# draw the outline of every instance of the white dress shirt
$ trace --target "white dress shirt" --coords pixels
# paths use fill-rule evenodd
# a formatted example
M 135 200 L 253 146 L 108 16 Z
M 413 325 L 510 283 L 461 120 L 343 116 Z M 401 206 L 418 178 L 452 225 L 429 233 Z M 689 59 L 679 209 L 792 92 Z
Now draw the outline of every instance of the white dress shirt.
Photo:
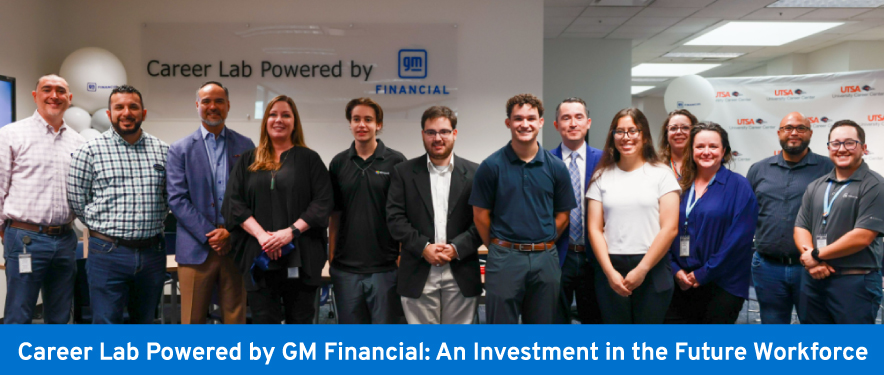
M 447 166 L 440 167 L 433 164 L 429 157 L 427 159 L 427 166 L 429 171 L 433 205 L 435 234 L 435 244 L 447 244 L 447 216 L 451 178 L 451 174 L 453 170 L 454 159 L 453 154 Z
M 580 195 L 582 198 L 586 190 L 585 183 L 586 171 L 587 143 L 585 142 L 576 150 L 572 150 L 563 144 L 561 144 L 562 155 L 563 161 L 566 166 L 570 170 L 571 159 L 577 157 L 577 164 L 580 176 L 579 180 L 580 182 Z M 585 229 L 586 213 L 586 209 L 584 199 L 581 199 L 577 201 L 581 209 L 581 214 L 584 221 L 584 227 Z M 568 230 L 567 227 L 563 235 L 568 235 Z M 577 245 L 584 245 L 584 243 L 574 243 Z M 587 240 L 584 237 L 584 242 Z

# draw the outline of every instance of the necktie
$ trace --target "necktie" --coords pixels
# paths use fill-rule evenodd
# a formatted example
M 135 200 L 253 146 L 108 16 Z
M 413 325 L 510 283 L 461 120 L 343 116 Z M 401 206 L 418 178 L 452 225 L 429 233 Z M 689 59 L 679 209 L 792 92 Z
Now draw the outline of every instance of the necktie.
M 577 161 L 579 155 L 575 152 L 571 154 L 571 161 L 569 165 L 569 172 L 572 186 L 577 203 L 577 207 L 571 210 L 570 215 L 570 227 L 569 231 L 570 241 L 573 244 L 583 244 L 583 232 L 582 203 L 583 202 L 579 171 Z

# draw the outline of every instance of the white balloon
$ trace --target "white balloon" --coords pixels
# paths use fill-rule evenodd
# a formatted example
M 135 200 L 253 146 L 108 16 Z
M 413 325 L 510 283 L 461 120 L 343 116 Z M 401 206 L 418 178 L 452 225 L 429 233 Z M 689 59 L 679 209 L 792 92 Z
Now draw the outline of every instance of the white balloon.
M 110 120 L 107 114 L 105 109 L 100 109 L 94 112 L 91 119 L 91 128 L 95 129 L 101 132 L 107 131 L 112 125 Z
M 702 77 L 697 75 L 687 75 L 674 79 L 668 86 L 664 95 L 664 105 L 668 113 L 677 109 L 685 109 L 689 111 L 702 122 L 712 111 L 715 104 L 715 92 L 713 87 L 709 81 Z
M 72 101 L 73 105 L 79 106 L 91 113 L 101 108 L 106 108 L 109 95 L 114 88 L 127 83 L 127 77 L 125 69 L 121 61 L 112 53 L 104 49 L 92 47 L 77 49 L 65 59 L 61 66 L 59 75 L 67 80 L 73 97 Z
M 76 131 L 80 132 L 90 127 L 91 117 L 87 111 L 82 108 L 78 107 L 69 107 L 63 116 L 65 123 Z
M 100 136 L 101 136 L 101 132 L 97 130 L 93 129 L 86 129 L 79 132 L 85 138 L 87 142 L 91 140 Z

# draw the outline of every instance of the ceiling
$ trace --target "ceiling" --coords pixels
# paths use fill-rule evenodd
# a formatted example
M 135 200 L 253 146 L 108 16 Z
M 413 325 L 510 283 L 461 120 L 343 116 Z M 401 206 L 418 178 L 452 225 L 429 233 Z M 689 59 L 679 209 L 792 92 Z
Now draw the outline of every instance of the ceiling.
M 702 62 L 695 58 L 661 58 L 665 54 L 671 52 L 742 52 L 746 55 L 726 60 L 706 60 L 710 62 L 723 62 L 721 66 L 700 74 L 707 77 L 728 76 L 755 68 L 770 60 L 792 53 L 808 53 L 846 41 L 857 40 L 884 40 L 884 7 L 874 8 L 765 8 L 776 0 L 544 0 L 544 26 L 545 38 L 632 39 L 632 66 L 643 63 L 678 62 Z M 845 24 L 781 46 L 769 47 L 751 47 L 683 46 L 682 44 L 705 32 L 733 20 L 750 20 L 841 21 Z M 603 4 L 641 4 L 641 6 L 600 6 Z

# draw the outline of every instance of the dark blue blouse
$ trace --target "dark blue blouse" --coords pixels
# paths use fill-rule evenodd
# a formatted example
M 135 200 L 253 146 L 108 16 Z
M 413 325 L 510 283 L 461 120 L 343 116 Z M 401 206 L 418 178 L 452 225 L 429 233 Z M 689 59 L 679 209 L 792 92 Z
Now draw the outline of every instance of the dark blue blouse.
M 679 235 L 673 242 L 670 248 L 673 275 L 682 269 L 687 273 L 693 272 L 700 285 L 714 283 L 731 294 L 744 298 L 748 298 L 754 237 L 758 215 L 758 204 L 751 186 L 746 178 L 723 167 L 716 174 L 715 178 L 694 207 L 686 226 L 686 207 L 689 190 L 684 192 L 680 205 Z M 680 239 L 686 232 L 690 238 L 690 254 L 687 258 L 679 256 Z

